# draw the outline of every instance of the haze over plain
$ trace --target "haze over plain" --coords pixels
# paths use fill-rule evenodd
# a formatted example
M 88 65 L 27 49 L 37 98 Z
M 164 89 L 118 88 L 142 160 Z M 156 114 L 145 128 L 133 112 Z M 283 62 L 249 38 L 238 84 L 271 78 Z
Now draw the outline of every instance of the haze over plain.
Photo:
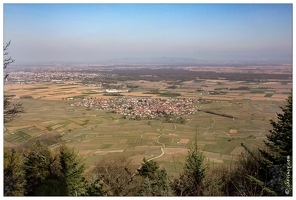
M 14 4 L 4 3 L 4 25 L 4 42 L 11 40 L 10 53 L 16 60 L 15 64 L 30 62 L 69 62 L 92 63 L 121 61 L 126 62 L 148 62 L 159 59 L 166 60 L 172 59 L 196 62 L 202 60 L 207 60 L 215 62 L 224 61 L 273 61 L 288 64 L 292 64 L 292 4 Z

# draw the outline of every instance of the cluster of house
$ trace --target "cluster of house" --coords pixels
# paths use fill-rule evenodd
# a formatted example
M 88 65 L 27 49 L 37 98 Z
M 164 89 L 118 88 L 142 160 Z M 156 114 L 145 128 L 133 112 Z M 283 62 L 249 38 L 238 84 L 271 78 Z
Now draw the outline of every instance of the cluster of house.
M 82 101 L 71 104 L 71 106 L 76 106 L 95 107 L 100 110 L 111 110 L 115 112 L 124 116 L 124 118 L 133 119 L 155 119 L 169 115 L 187 116 L 187 115 L 196 113 L 198 108 L 195 104 L 199 102 L 198 99 L 183 99 L 169 98 L 165 99 L 161 98 L 131 98 L 121 97 L 119 98 L 87 98 Z
M 26 72 L 24 71 L 10 72 L 9 75 L 5 81 L 7 83 L 31 83 L 50 82 L 61 83 L 65 83 L 68 81 L 75 81 L 79 80 L 80 81 L 86 79 L 90 79 L 96 77 L 103 77 L 114 76 L 103 73 L 93 73 L 74 71 L 56 71 L 52 70 L 54 71 L 40 71 Z

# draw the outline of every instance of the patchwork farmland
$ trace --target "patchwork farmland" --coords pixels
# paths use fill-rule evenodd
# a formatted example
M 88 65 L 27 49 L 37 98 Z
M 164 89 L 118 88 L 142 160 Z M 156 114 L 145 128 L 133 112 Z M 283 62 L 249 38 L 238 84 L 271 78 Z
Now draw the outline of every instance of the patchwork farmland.
M 200 101 L 193 103 L 198 112 L 184 116 L 184 123 L 178 123 L 174 121 L 169 123 L 163 119 L 146 119 L 134 120 L 124 119 L 123 115 L 116 113 L 111 109 L 102 110 L 95 106 L 72 106 L 91 98 L 114 98 L 110 96 L 106 96 L 100 92 L 93 92 L 99 90 L 98 86 L 92 86 L 79 84 L 44 82 L 28 84 L 20 84 L 12 83 L 4 85 L 4 94 L 13 96 L 12 102 L 21 102 L 27 112 L 4 126 L 4 147 L 11 147 L 24 144 L 39 138 L 50 140 L 62 140 L 67 146 L 72 147 L 82 156 L 89 167 L 103 156 L 117 154 L 122 154 L 131 158 L 134 165 L 139 166 L 143 158 L 154 159 L 161 165 L 173 176 L 178 175 L 187 154 L 189 140 L 198 134 L 198 143 L 208 160 L 213 166 L 217 164 L 234 162 L 243 149 L 241 142 L 251 149 L 262 145 L 270 128 L 270 119 L 276 119 L 276 112 L 280 112 L 280 108 L 285 102 L 292 87 L 292 81 L 273 80 L 255 81 L 240 81 L 220 79 L 198 79 L 183 81 L 176 83 L 174 89 L 168 87 L 173 84 L 166 81 L 122 80 L 117 84 L 138 86 L 137 88 L 121 94 L 124 98 L 171 98 L 163 95 L 172 92 L 179 95 L 174 98 L 183 99 L 193 98 Z M 150 92 L 156 88 L 158 92 Z M 52 144 L 53 149 L 56 144 Z

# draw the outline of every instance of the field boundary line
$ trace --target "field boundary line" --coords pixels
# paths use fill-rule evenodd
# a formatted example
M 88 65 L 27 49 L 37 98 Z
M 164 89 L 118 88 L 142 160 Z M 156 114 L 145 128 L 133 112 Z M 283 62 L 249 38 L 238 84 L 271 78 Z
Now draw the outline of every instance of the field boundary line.
M 225 131 L 222 132 L 226 133 L 229 137 L 233 138 L 230 134 Z

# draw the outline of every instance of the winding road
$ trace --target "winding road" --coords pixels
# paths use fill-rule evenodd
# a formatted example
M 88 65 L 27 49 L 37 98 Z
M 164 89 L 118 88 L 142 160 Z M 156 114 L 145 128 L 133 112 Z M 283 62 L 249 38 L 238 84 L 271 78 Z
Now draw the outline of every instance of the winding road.
M 161 133 L 159 129 L 156 129 L 160 134 L 157 139 L 157 144 L 158 142 L 161 146 L 161 152 L 162 152 L 159 156 L 153 157 L 147 160 L 148 161 L 149 161 L 159 158 L 163 156 L 165 152 L 164 153 L 165 144 L 164 143 L 160 143 L 159 140 L 162 135 L 163 135 L 162 131 Z

